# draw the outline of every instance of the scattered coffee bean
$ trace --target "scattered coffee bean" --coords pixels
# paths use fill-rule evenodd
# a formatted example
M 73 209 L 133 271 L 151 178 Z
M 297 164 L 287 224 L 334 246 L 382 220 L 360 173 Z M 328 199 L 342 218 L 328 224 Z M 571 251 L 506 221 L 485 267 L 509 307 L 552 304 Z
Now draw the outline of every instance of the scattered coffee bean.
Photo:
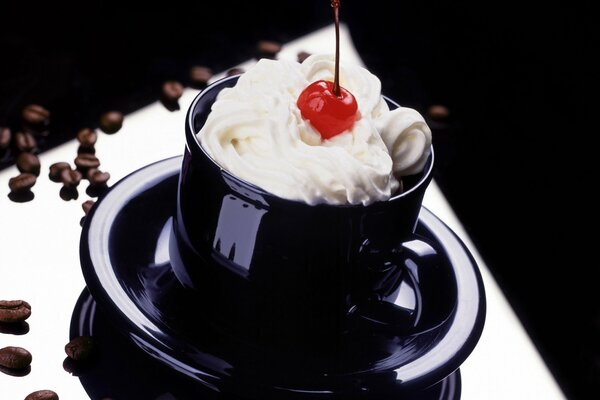
M 49 177 L 51 181 L 56 182 L 61 182 L 61 174 L 62 170 L 66 169 L 70 169 L 70 165 L 66 162 L 58 162 L 53 164 L 52 164 L 49 169 Z
M 122 126 L 124 118 L 123 114 L 117 111 L 111 111 L 104 114 L 100 117 L 100 129 L 108 134 L 113 134 L 120 130 Z
M 95 147 L 85 147 L 81 145 L 80 145 L 77 150 L 77 154 L 83 154 L 83 153 L 95 155 L 96 152 Z
M 236 68 L 233 68 L 229 69 L 226 73 L 227 76 L 232 76 L 242 74 L 246 71 L 244 69 L 235 67 Z
M 13 202 L 18 203 L 23 203 L 28 202 L 34 199 L 36 195 L 30 190 L 26 190 L 28 191 L 16 192 L 10 192 L 7 197 Z
M 1 334 L 24 335 L 28 333 L 30 329 L 29 324 L 24 321 L 19 322 L 9 323 L 0 322 L 0 332 Z
M 22 117 L 24 122 L 29 125 L 34 126 L 45 126 L 49 124 L 50 112 L 43 107 L 39 105 L 34 104 L 30 104 L 25 107 L 22 111 Z
M 30 352 L 23 348 L 19 347 L 10 346 L 0 349 L 0 366 L 10 369 L 22 369 L 27 367 L 31 364 L 32 356 Z
M 24 368 L 18 369 L 13 369 L 0 366 L 0 373 L 2 373 L 10 376 L 19 377 L 23 377 L 28 375 L 31 371 L 31 366 L 28 366 Z
M 24 400 L 59 400 L 58 394 L 53 391 L 49 390 L 41 390 L 30 393 Z
M 22 153 L 16 158 L 16 163 L 17 167 L 20 172 L 25 172 L 30 173 L 38 177 L 40 173 L 40 162 L 39 158 L 35 155 L 31 153 Z
M 80 219 L 80 226 L 84 226 L 86 218 L 94 204 L 96 203 L 92 200 L 88 200 L 83 203 L 82 204 L 82 208 L 84 212 L 84 216 Z M 91 189 L 89 188 L 85 191 L 87 192 Z
M 97 169 L 94 169 L 89 171 L 87 177 L 90 183 L 90 185 L 95 186 L 105 186 L 110 178 L 110 174 L 107 172 L 103 172 Z
M 274 59 L 277 54 L 281 51 L 281 44 L 277 42 L 272 41 L 262 40 L 257 43 L 257 54 L 258 58 L 263 58 Z
M 160 100 L 162 104 L 167 110 L 172 112 L 181 110 L 180 109 L 180 106 L 178 102 L 177 101 L 173 102 L 170 102 L 163 99 Z
M 181 96 L 182 96 L 184 88 L 182 84 L 176 81 L 167 81 L 162 85 L 162 89 L 160 101 L 167 110 L 172 111 L 176 111 L 180 109 L 178 101 Z
M 19 151 L 24 152 L 30 152 L 34 150 L 37 146 L 37 141 L 31 133 L 27 132 L 19 132 L 15 134 L 14 141 L 15 145 Z
M 82 204 L 82 208 L 84 212 L 85 215 L 87 216 L 89 212 L 95 203 L 95 201 L 91 200 L 87 200 Z
M 93 130 L 88 128 L 84 128 L 79 130 L 77 134 L 77 139 L 80 144 L 80 148 L 93 148 L 97 140 L 97 133 Z
M 91 364 L 85 361 L 76 361 L 69 357 L 66 357 L 63 361 L 63 369 L 68 373 L 74 376 L 80 376 L 86 374 L 90 370 Z
M 8 148 L 10 144 L 11 138 L 11 130 L 7 127 L 0 127 L 0 150 L 4 150 Z
M 86 190 L 86 194 L 87 194 L 91 197 L 98 197 L 104 193 L 108 188 L 107 183 L 110 178 L 110 174 L 107 172 L 103 172 L 97 169 L 93 169 L 88 171 L 87 178 L 90 184 Z
M 71 168 L 66 168 L 60 171 L 60 180 L 66 188 L 73 188 L 77 187 L 80 183 L 83 175 L 79 171 L 70 169 Z
M 102 196 L 108 189 L 108 185 L 98 186 L 92 185 L 90 184 L 86 189 L 86 193 L 88 196 L 93 198 Z
M 79 193 L 76 187 L 71 187 L 63 186 L 60 190 L 59 195 L 62 200 L 66 201 L 77 200 L 79 195 Z
M 202 66 L 195 66 L 190 69 L 190 83 L 192 87 L 199 89 L 205 88 L 208 82 L 212 77 L 213 73 L 210 68 Z
M 93 338 L 88 336 L 80 336 L 72 339 L 65 347 L 65 352 L 68 357 L 76 361 L 82 361 L 88 359 L 93 352 L 95 346 Z
M 435 121 L 441 121 L 446 120 L 450 116 L 450 112 L 448 108 L 446 106 L 440 105 L 434 105 L 430 106 L 427 113 L 430 118 Z
M 8 198 L 12 201 L 18 203 L 22 203 L 30 201 L 35 197 L 34 193 L 30 189 L 35 185 L 36 181 L 36 176 L 32 174 L 28 173 L 22 173 L 17 176 L 10 179 L 8 183 L 10 191 Z
M 79 171 L 86 172 L 90 169 L 94 168 L 98 168 L 100 165 L 100 161 L 95 155 L 87 153 L 81 153 L 75 158 L 74 162 L 76 166 Z
M 301 51 L 297 53 L 297 61 L 300 63 L 304 62 L 305 59 L 312 55 L 311 54 L 305 51 Z
M 91 168 L 87 170 L 84 177 L 86 179 L 89 181 L 92 176 L 100 170 L 96 168 Z
M 23 190 L 25 191 L 15 192 L 9 192 L 7 196 L 12 202 L 19 203 L 23 203 L 31 201 L 35 198 L 35 193 L 30 190 Z
M 26 301 L 20 300 L 0 300 L 0 323 L 14 323 L 24 321 L 31 315 L 31 306 Z
M 28 173 L 22 173 L 15 177 L 9 179 L 9 188 L 12 193 L 20 193 L 29 191 L 36 183 L 36 176 L 32 174 Z
M 176 81 L 171 80 L 163 83 L 162 88 L 162 99 L 167 102 L 177 102 L 180 97 L 182 96 L 184 89 L 183 85 Z

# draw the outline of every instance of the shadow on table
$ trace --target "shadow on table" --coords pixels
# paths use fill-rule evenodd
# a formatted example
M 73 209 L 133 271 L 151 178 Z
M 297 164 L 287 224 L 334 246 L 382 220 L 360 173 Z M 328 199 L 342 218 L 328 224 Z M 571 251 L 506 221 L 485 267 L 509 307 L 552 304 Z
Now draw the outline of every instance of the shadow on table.
M 98 309 L 86 288 L 82 294 L 75 308 L 71 325 L 71 336 L 91 335 L 92 331 L 97 347 L 92 358 L 87 363 L 77 363 L 67 358 L 63 364 L 66 371 L 78 377 L 91 400 L 176 400 L 195 399 L 218 400 L 238 400 L 238 398 L 217 393 L 177 372 L 170 369 L 148 356 L 136 347 L 123 335 L 115 330 L 109 320 Z

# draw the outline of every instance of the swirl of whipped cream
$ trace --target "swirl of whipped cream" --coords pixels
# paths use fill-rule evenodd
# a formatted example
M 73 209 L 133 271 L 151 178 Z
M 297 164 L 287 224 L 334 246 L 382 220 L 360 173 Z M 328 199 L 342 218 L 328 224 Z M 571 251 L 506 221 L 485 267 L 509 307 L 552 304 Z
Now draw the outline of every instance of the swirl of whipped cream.
M 381 94 L 381 84 L 379 79 L 362 67 L 340 65 L 340 84 L 354 95 L 358 104 L 357 119 L 352 128 L 327 140 L 322 140 L 320 135 L 307 120 L 303 119 L 296 103 L 301 91 L 311 83 L 320 79 L 334 81 L 334 62 L 331 56 L 313 55 L 300 64 L 292 61 L 263 59 L 241 76 L 234 87 L 223 89 L 218 96 L 204 125 L 197 136 L 203 148 L 220 166 L 236 176 L 282 198 L 301 201 L 311 204 L 368 204 L 389 199 L 400 187 L 399 178 L 421 171 L 430 153 L 431 132 L 419 113 L 409 108 L 400 108 L 390 111 Z

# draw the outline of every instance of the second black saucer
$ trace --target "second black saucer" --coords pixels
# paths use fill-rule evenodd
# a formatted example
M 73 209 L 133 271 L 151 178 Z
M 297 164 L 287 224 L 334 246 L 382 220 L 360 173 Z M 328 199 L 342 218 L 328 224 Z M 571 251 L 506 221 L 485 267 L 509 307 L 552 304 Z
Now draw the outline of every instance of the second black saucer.
M 169 400 L 248 400 L 248 398 L 220 392 L 201 383 L 153 358 L 137 346 L 118 329 L 114 325 L 110 317 L 101 311 L 86 288 L 82 293 L 73 312 L 70 331 L 71 338 L 79 336 L 93 336 L 97 350 L 93 358 L 87 364 L 81 365 L 74 372 L 79 378 L 88 395 L 93 400 L 111 399 L 142 400 L 154 399 Z M 379 398 L 379 400 L 456 400 L 460 398 L 461 385 L 460 374 L 458 370 L 436 385 L 409 396 Z

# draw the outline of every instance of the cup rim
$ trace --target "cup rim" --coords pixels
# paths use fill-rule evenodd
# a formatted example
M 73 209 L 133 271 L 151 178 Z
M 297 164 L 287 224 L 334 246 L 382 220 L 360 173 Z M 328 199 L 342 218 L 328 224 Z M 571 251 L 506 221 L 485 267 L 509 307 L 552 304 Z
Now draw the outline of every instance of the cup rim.
M 300 200 L 289 199 L 278 196 L 266 190 L 261 187 L 235 175 L 222 166 L 208 154 L 199 141 L 197 136 L 199 132 L 195 132 L 194 123 L 195 111 L 199 102 L 200 102 L 206 93 L 230 81 L 238 80 L 241 74 L 231 76 L 222 78 L 212 83 L 198 93 L 190 105 L 187 112 L 186 119 L 186 146 L 191 155 L 194 153 L 190 147 L 193 146 L 198 152 L 198 150 L 223 174 L 228 178 L 238 182 L 242 184 L 261 196 L 278 199 L 279 201 L 310 206 L 320 206 L 355 209 L 369 207 L 379 204 L 383 204 L 396 201 L 407 196 L 416 191 L 423 185 L 427 184 L 432 176 L 435 158 L 433 145 L 430 145 L 430 154 L 425 165 L 426 169 L 421 172 L 421 179 L 408 190 L 391 197 L 384 201 L 376 201 L 368 205 L 358 204 L 338 204 L 320 203 L 312 205 Z M 397 107 L 401 107 L 398 103 L 384 95 L 382 95 L 385 101 Z

